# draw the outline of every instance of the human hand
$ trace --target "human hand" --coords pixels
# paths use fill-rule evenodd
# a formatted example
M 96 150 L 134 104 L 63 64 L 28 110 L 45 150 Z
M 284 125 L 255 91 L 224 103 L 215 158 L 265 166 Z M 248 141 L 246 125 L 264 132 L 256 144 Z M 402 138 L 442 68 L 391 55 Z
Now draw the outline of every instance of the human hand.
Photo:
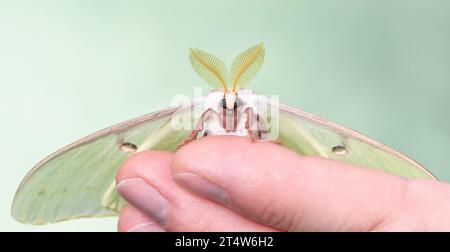
M 175 153 L 151 151 L 139 153 L 127 160 L 117 174 L 118 191 L 130 204 L 120 213 L 118 231 L 429 231 L 450 230 L 450 184 L 428 180 L 409 180 L 373 169 L 358 167 L 327 159 L 301 156 L 288 149 L 273 143 L 256 141 L 252 143 L 248 138 L 227 136 L 204 137 L 183 147 Z

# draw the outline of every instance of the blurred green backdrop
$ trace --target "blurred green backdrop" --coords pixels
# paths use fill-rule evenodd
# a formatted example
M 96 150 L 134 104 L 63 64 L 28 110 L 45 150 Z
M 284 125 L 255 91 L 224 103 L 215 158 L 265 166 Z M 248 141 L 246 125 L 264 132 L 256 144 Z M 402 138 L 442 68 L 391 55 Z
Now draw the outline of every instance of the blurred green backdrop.
M 43 226 L 22 225 L 10 217 L 10 206 L 16 189 L 22 178 L 33 165 L 50 153 L 79 138 L 112 124 L 168 106 L 174 94 L 192 94 L 194 85 L 203 85 L 188 63 L 187 48 L 192 46 L 212 52 L 230 62 L 238 52 L 263 40 L 267 51 L 266 63 L 250 87 L 259 93 L 279 95 L 282 102 L 346 125 L 401 151 L 426 166 L 441 180 L 450 181 L 450 161 L 447 156 L 450 144 L 450 0 L 404 0 L 252 1 L 235 0 L 221 1 L 165 1 L 62 0 L 18 1 L 0 0 L 0 128 L 2 143 L 0 147 L 0 230 L 33 231 L 78 230 L 115 230 L 116 218 L 78 220 Z

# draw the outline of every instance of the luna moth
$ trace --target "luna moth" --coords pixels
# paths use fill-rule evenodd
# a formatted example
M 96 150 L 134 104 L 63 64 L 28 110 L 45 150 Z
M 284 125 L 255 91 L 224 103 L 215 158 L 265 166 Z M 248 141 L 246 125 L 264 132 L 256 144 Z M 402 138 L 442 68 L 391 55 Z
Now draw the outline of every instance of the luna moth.
M 279 103 L 244 89 L 260 69 L 264 60 L 265 50 L 262 43 L 249 48 L 237 56 L 233 62 L 230 71 L 218 57 L 198 49 L 189 49 L 189 58 L 192 66 L 199 76 L 215 89 L 208 94 L 189 103 L 165 109 L 123 122 L 90 135 L 52 154 L 39 163 L 25 176 L 16 193 L 12 206 L 12 216 L 21 223 L 43 224 L 84 217 L 117 215 L 126 203 L 117 193 L 114 180 L 116 172 L 124 160 L 137 152 L 148 150 L 176 151 L 179 147 L 199 137 L 207 137 L 211 135 L 237 135 L 250 138 L 255 141 L 274 141 L 302 155 L 322 157 L 380 170 L 408 178 L 418 178 L 435 179 L 432 174 L 416 162 L 394 150 L 350 129 L 319 117 Z M 269 110 L 278 111 L 277 115 L 262 116 L 264 111 L 259 111 L 257 103 L 265 105 Z M 269 135 L 268 125 L 276 120 L 277 126 L 276 134 Z M 173 122 L 178 122 L 183 120 L 193 127 L 175 127 Z

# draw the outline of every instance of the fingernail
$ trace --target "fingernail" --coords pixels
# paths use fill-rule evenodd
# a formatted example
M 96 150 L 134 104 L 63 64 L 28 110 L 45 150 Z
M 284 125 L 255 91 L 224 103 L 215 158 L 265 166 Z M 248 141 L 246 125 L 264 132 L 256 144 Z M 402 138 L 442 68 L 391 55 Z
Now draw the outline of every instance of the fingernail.
M 226 205 L 228 199 L 228 195 L 226 191 L 221 187 L 201 177 L 201 176 L 190 173 L 181 173 L 173 175 L 174 181 L 185 188 L 196 194 L 200 196 L 219 203 Z
M 117 185 L 117 190 L 121 196 L 122 196 L 130 203 L 137 208 L 149 215 L 154 221 L 158 223 L 162 226 L 164 226 L 166 219 L 167 214 L 168 202 L 160 193 L 149 184 L 142 179 L 138 178 L 133 178 L 120 181 Z
M 165 232 L 165 231 L 162 227 L 155 223 L 151 222 L 147 223 L 144 223 L 133 227 L 127 230 L 126 232 Z

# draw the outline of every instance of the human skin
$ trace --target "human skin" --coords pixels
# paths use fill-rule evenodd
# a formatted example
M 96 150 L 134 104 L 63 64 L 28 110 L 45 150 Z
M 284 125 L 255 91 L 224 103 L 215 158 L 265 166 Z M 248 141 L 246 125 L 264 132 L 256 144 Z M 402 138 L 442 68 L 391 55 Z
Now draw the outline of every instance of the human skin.
M 252 141 L 246 137 L 223 136 L 209 136 L 192 142 L 182 147 L 175 153 L 155 151 L 142 152 L 134 155 L 123 164 L 116 177 L 119 192 L 130 204 L 121 212 L 118 225 L 119 231 L 450 231 L 450 184 L 431 180 L 407 179 L 372 169 L 354 166 L 322 158 L 301 156 L 282 146 L 270 142 Z

